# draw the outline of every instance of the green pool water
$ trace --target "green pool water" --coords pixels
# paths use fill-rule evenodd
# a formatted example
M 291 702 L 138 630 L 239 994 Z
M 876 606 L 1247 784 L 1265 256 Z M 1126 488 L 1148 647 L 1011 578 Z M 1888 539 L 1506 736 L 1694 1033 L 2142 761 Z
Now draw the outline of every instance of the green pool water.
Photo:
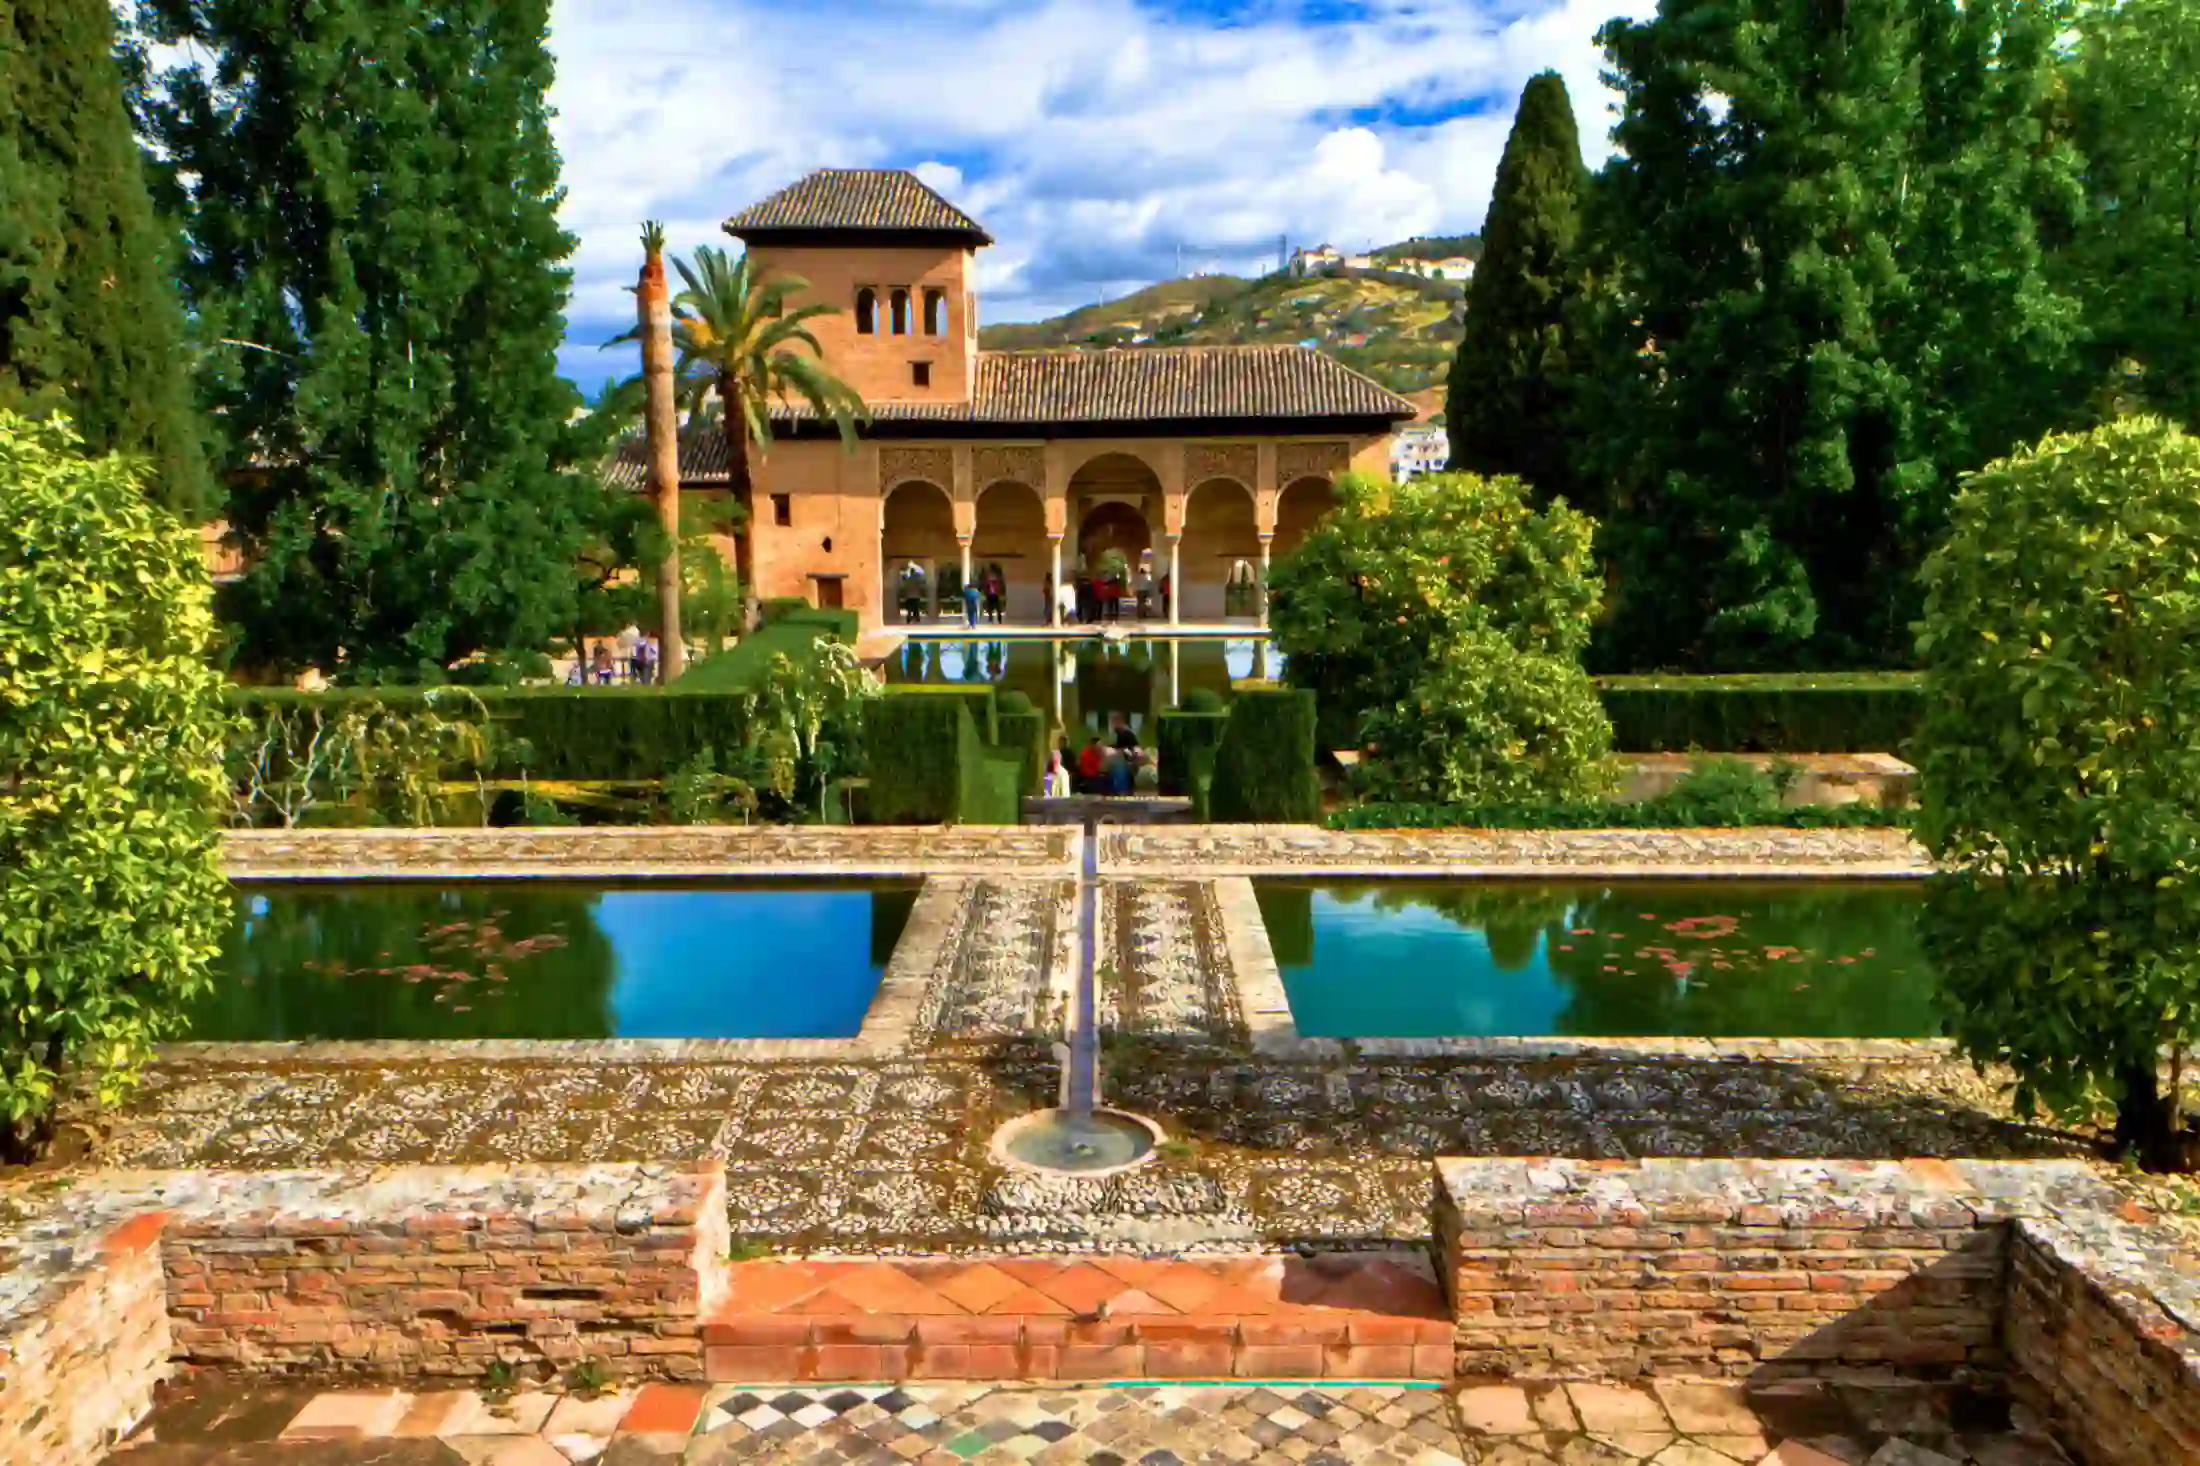
M 1136 637 L 1113 643 L 1094 638 L 1028 638 L 985 640 L 910 639 L 888 655 L 883 668 L 888 683 L 942 684 L 990 682 L 1004 691 L 1021 690 L 1037 708 L 1059 714 L 1063 728 L 1106 729 L 1114 713 L 1122 712 L 1135 730 L 1151 740 L 1153 718 L 1196 689 L 1207 689 L 1228 700 L 1232 681 L 1279 675 L 1283 660 L 1263 639 Z
M 1937 1033 L 1934 982 L 1916 931 L 1923 893 L 1907 883 L 1633 883 L 1569 885 L 1394 881 L 1256 881 L 1256 892 L 1296 1027 L 1307 1036 L 1356 1038 L 1466 1036 L 1913 1038 Z
M 918 882 L 599 883 L 529 882 L 302 882 L 241 885 L 212 993 L 194 1010 L 189 1038 L 201 1041 L 849 1037 L 857 1034 L 916 898 Z

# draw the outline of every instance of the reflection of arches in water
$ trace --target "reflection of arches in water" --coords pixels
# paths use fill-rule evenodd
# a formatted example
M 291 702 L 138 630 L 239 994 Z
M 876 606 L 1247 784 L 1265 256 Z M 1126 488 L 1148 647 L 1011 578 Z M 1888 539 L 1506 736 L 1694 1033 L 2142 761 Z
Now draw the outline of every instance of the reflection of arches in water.
M 1258 645 L 1254 641 L 1233 639 L 1225 643 L 1224 657 L 1228 676 L 1233 680 L 1243 680 L 1253 676 Z
M 963 679 L 966 659 L 965 649 L 961 643 L 943 642 L 938 645 L 937 664 L 941 680 L 950 681 L 959 681 Z

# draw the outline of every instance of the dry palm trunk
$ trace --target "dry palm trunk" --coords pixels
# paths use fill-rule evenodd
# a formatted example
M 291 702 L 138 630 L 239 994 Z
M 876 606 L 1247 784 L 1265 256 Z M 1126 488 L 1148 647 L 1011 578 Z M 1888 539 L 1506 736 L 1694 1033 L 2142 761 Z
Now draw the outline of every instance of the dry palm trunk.
M 652 224 L 644 233 L 645 257 L 638 288 L 645 395 L 645 426 L 648 448 L 649 480 L 668 548 L 658 570 L 659 613 L 663 680 L 670 683 L 685 671 L 686 650 L 680 624 L 682 581 L 679 553 L 679 500 L 678 423 L 675 409 L 670 301 L 662 255 L 663 231 Z

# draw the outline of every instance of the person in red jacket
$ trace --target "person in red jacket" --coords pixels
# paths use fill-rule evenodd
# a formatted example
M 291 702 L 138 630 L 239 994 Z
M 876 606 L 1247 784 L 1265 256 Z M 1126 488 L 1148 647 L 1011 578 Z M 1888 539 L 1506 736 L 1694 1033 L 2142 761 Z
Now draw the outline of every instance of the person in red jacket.
M 1085 787 L 1084 792 L 1098 793 L 1103 791 L 1106 779 L 1107 751 L 1099 736 L 1095 733 L 1089 739 L 1078 760 L 1078 770 Z

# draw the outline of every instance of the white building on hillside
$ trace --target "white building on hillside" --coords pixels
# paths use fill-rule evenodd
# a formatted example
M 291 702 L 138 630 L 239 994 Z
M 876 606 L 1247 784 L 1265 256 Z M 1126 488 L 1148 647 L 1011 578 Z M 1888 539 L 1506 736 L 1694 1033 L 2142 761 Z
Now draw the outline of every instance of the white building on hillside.
M 1391 470 L 1394 481 L 1402 482 L 1418 474 L 1442 471 L 1450 460 L 1450 447 L 1446 430 L 1442 425 L 1408 425 L 1391 438 Z
M 1313 249 L 1300 249 L 1291 256 L 1288 273 L 1299 278 L 1318 276 L 1338 267 L 1366 269 L 1376 267 L 1376 263 L 1370 255 L 1350 254 L 1337 250 L 1334 246 L 1325 243 Z

